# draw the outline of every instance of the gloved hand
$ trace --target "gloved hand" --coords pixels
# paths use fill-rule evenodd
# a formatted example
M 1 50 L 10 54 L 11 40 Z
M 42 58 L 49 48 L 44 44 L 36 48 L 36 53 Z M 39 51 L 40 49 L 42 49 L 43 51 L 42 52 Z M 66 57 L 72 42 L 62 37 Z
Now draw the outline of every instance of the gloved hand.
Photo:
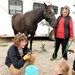
M 23 59 L 26 60 L 30 58 L 30 54 L 26 53 L 28 54 L 24 55 Z

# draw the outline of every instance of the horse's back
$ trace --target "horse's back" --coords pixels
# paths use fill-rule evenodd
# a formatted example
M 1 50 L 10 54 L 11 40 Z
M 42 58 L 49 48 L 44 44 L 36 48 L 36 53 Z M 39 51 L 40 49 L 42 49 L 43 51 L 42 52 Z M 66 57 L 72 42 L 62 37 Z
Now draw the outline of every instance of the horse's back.
M 36 9 L 29 11 L 25 13 L 24 12 L 23 18 L 26 26 L 33 26 L 34 22 L 35 24 L 37 20 L 40 14 L 39 15 L 39 10 L 40 12 L 41 8 L 36 8 Z

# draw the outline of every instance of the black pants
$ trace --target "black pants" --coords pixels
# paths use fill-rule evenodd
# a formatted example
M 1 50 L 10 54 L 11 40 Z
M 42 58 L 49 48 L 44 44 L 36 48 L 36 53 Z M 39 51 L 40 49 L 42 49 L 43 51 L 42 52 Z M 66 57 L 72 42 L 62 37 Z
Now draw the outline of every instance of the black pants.
M 69 38 L 64 39 L 58 38 L 56 38 L 55 46 L 55 50 L 52 57 L 55 58 L 57 58 L 57 54 L 61 43 L 62 47 L 62 54 L 63 58 L 67 60 L 68 59 L 67 54 L 67 52 L 64 53 L 65 50 L 69 40 Z
M 73 69 L 75 72 L 75 59 L 73 62 Z

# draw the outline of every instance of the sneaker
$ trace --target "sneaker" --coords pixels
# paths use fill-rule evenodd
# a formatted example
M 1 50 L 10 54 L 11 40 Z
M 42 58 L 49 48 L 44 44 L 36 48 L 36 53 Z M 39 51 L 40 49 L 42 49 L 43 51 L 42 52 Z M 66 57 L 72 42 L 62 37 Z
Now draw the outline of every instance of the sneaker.
M 52 61 L 56 59 L 57 58 L 53 58 L 53 56 L 50 60 Z

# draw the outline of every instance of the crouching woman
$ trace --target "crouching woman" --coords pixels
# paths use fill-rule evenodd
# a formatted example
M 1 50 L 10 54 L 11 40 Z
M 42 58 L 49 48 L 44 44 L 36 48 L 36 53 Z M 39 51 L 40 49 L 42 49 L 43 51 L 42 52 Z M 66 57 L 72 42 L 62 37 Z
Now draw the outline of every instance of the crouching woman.
M 14 42 L 13 46 L 12 44 L 8 50 L 6 58 L 5 63 L 9 68 L 11 71 L 12 75 L 20 75 L 21 71 L 22 73 L 22 68 L 27 61 L 27 67 L 29 65 L 33 65 L 35 61 L 35 55 L 33 54 L 29 54 L 27 53 L 31 52 L 29 48 L 26 46 L 28 41 L 28 39 L 23 33 L 20 33 L 16 34 L 16 35 L 13 41 Z

